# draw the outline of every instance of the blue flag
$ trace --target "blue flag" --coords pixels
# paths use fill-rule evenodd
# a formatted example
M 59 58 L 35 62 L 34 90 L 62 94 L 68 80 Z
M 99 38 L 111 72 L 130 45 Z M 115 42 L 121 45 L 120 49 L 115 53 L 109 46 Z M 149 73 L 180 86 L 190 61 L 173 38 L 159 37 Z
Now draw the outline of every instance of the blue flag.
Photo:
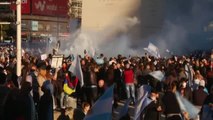
M 112 120 L 112 111 L 113 97 L 113 93 L 114 85 L 111 86 L 111 87 L 106 90 L 108 91 L 105 91 L 105 92 L 96 102 L 92 107 L 90 112 L 88 113 L 84 119 L 85 120 Z

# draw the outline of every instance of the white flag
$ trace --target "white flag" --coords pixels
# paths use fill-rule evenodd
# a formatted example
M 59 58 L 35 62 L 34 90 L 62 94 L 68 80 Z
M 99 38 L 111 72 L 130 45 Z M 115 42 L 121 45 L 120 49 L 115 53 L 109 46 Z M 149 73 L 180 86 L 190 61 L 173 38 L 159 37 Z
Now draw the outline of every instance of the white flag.
M 135 105 L 134 120 L 140 120 L 140 115 L 142 111 L 143 111 L 145 107 L 151 103 L 151 99 L 147 98 L 150 91 L 151 91 L 151 87 L 148 85 L 145 85 L 141 86 L 138 90 L 138 95 L 137 100 Z
M 147 48 L 144 48 L 144 50 L 146 50 L 148 52 L 150 52 L 148 53 L 155 57 L 157 58 L 161 58 L 160 57 L 159 49 L 153 44 L 151 43 L 150 42 Z
M 81 84 L 81 88 L 84 84 L 83 77 L 83 73 L 81 67 L 80 59 L 78 55 L 77 54 L 76 60 L 75 58 L 73 62 L 72 60 L 72 65 L 70 66 L 69 71 L 76 75 L 76 76 L 79 80 Z
M 90 112 L 88 113 L 84 119 L 85 120 L 112 120 L 112 111 L 113 97 L 113 93 L 114 85 L 111 86 L 111 87 L 106 90 L 108 91 L 105 91 L 105 92 L 95 103 L 92 107 Z
M 164 75 L 161 71 L 157 70 L 159 71 L 154 71 L 149 73 L 149 75 L 150 75 L 156 79 L 160 81 L 162 81 L 164 77 Z

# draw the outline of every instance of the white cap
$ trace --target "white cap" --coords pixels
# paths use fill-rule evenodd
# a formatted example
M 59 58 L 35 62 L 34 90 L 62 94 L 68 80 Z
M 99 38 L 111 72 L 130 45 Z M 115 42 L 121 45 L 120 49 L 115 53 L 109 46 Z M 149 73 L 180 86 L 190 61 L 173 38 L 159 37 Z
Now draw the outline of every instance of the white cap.
M 203 80 L 201 80 L 199 84 L 201 86 L 205 87 L 205 81 Z

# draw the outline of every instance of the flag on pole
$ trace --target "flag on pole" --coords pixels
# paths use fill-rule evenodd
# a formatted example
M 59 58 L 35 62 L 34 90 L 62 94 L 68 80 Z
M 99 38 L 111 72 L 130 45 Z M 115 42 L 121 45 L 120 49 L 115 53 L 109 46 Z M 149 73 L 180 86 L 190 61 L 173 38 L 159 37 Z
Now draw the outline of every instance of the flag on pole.
M 90 112 L 88 113 L 84 119 L 85 120 L 112 120 L 112 111 L 113 97 L 113 93 L 114 85 L 111 86 L 111 87 L 107 89 L 103 95 L 98 99 L 92 107 Z
M 198 115 L 199 111 L 199 109 L 197 108 L 191 103 L 186 99 L 183 97 L 177 92 L 175 94 L 178 102 L 180 106 L 181 110 L 181 111 L 186 112 L 190 113 L 189 114 L 189 118 L 191 119 L 195 119 Z
M 83 77 L 83 73 L 81 67 L 80 59 L 78 55 L 77 54 L 76 60 L 75 58 L 72 62 L 72 65 L 70 66 L 69 71 L 76 75 L 77 79 L 78 78 L 81 85 L 81 88 L 84 84 Z
M 147 48 L 144 48 L 144 51 L 145 49 L 148 53 L 157 58 L 160 58 L 160 55 L 159 50 L 154 44 L 150 43 L 149 44 Z
M 151 86 L 147 85 L 145 85 L 141 86 L 138 90 L 138 95 L 137 100 L 135 105 L 134 120 L 140 120 L 140 115 L 142 111 L 143 111 L 145 107 L 151 103 L 151 99 L 149 99 L 147 98 L 149 93 L 150 93 L 151 89 Z

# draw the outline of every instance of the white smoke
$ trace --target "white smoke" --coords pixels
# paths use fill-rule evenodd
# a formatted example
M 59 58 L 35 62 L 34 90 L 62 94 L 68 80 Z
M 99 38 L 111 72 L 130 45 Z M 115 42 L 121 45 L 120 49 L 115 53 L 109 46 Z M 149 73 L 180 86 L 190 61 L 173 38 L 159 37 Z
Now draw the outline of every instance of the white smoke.
M 140 23 L 138 19 L 135 17 L 131 17 L 133 18 L 124 18 L 123 21 L 116 22 L 112 25 L 108 27 L 105 29 L 97 31 L 91 31 L 87 30 L 87 31 L 80 30 L 70 36 L 70 40 L 62 42 L 64 45 L 61 52 L 66 55 L 72 54 L 76 54 L 83 55 L 84 50 L 86 50 L 91 54 L 95 52 L 99 54 L 103 53 L 107 56 L 115 56 L 118 54 L 128 55 L 137 54 L 136 50 L 130 48 L 131 43 L 131 39 L 128 35 L 129 30 L 136 25 Z

